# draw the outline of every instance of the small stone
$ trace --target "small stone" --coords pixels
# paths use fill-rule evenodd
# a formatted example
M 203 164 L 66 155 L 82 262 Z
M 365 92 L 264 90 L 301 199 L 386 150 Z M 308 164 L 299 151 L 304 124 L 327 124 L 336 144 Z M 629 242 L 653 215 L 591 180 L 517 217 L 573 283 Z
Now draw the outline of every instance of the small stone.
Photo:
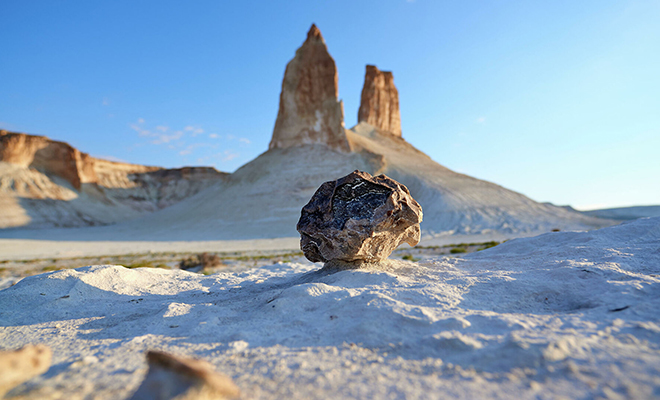
M 145 378 L 131 399 L 138 400 L 156 399 L 161 400 L 171 399 L 182 400 L 208 400 L 232 399 L 240 397 L 240 391 L 230 378 L 215 371 L 212 365 L 202 360 L 181 357 L 158 351 L 148 351 L 147 356 L 149 369 Z
M 11 351 L 0 351 L 0 398 L 2 398 L 8 391 L 32 378 L 42 374 L 48 370 L 51 364 L 52 358 L 52 353 L 49 347 L 39 344 L 37 345 L 27 345 L 17 350 Z
M 342 178 L 322 184 L 305 207 L 303 207 L 297 229 L 301 236 L 301 247 L 306 258 L 313 262 L 331 262 L 343 267 L 347 264 L 380 262 L 388 257 L 396 247 L 405 242 L 412 246 L 418 244 L 421 236 L 420 225 L 423 216 L 421 206 L 414 200 L 405 186 L 384 175 L 373 177 L 368 173 L 357 170 Z

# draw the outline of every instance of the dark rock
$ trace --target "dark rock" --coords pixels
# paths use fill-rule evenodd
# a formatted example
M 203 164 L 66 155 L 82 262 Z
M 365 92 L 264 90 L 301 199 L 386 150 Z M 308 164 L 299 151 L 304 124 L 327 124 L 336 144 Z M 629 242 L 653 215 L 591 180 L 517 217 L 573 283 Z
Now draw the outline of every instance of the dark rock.
M 313 262 L 327 262 L 335 260 L 351 263 L 360 262 L 378 262 L 387 258 L 396 247 L 405 242 L 413 246 L 419 242 L 421 233 L 419 224 L 422 220 L 422 210 L 420 205 L 414 200 L 405 186 L 384 175 L 373 177 L 368 173 L 357 170 L 342 178 L 322 184 L 302 211 L 296 228 L 301 235 L 301 247 L 307 259 Z

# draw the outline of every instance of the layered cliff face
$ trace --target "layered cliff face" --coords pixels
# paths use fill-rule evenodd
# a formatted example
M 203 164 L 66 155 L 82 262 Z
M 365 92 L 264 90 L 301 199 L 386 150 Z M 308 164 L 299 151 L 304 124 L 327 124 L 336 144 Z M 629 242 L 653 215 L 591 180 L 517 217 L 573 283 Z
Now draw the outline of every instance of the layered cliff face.
M 366 69 L 365 80 L 361 96 L 361 101 L 358 113 L 358 122 L 365 122 L 378 129 L 384 132 L 388 132 L 396 136 L 402 137 L 401 126 L 401 120 L 399 108 L 399 99 L 398 92 L 394 84 L 392 72 L 381 71 L 375 66 L 367 64 Z
M 269 148 L 285 148 L 305 144 L 323 144 L 333 149 L 344 152 L 350 151 L 350 146 L 345 133 L 343 117 L 343 104 L 338 99 L 338 77 L 336 65 L 329 53 L 320 30 L 313 24 L 302 46 L 296 51 L 296 55 L 287 65 L 282 85 L 278 115 Z
M 195 194 L 220 181 L 226 180 L 228 175 L 209 167 L 191 167 L 172 169 L 109 161 L 95 158 L 78 150 L 66 143 L 51 140 L 46 137 L 5 131 L 0 131 L 0 228 L 23 226 L 37 227 L 94 225 L 111 223 L 133 218 L 143 214 L 167 207 Z
M 113 163 L 108 161 L 96 159 L 64 142 L 54 141 L 46 137 L 6 131 L 2 130 L 0 134 L 0 161 L 27 168 L 32 168 L 49 175 L 55 175 L 69 182 L 74 189 L 80 190 L 83 183 L 97 183 L 99 179 L 97 175 L 97 162 L 101 165 L 114 164 L 115 169 L 130 173 L 151 171 L 161 169 L 157 167 L 147 167 L 140 165 L 120 163 Z

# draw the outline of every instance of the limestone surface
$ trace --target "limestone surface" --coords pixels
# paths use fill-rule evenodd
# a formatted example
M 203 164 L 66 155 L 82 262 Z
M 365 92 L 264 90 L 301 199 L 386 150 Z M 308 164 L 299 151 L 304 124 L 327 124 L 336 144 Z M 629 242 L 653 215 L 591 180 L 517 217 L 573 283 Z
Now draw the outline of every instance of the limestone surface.
M 47 371 L 51 365 L 52 357 L 52 352 L 49 347 L 40 344 L 38 345 L 27 345 L 17 350 L 11 351 L 0 351 L 0 399 L 10 390 L 26 381 Z
M 358 122 L 365 122 L 383 131 L 388 132 L 396 136 L 402 137 L 401 124 L 401 120 L 399 106 L 399 97 L 397 89 L 394 84 L 392 72 L 378 70 L 377 66 L 367 65 L 364 84 L 361 96 L 361 101 L 358 113 Z
M 338 101 L 338 77 L 336 65 L 328 51 L 320 30 L 313 24 L 302 46 L 296 51 L 296 55 L 287 65 L 282 85 L 278 115 L 269 148 L 285 148 L 305 144 L 324 144 L 329 147 L 344 152 L 350 151 L 350 147 L 344 128 L 343 102 Z
M 215 371 L 212 365 L 202 360 L 181 357 L 158 351 L 148 351 L 147 356 L 149 369 L 145 378 L 130 400 L 212 400 L 233 399 L 239 397 L 240 391 L 230 378 Z
M 414 200 L 405 186 L 384 175 L 373 177 L 369 173 L 356 170 L 343 178 L 322 184 L 302 211 L 296 228 L 301 235 L 301 247 L 306 258 L 313 262 L 341 261 L 350 263 L 361 262 L 378 262 L 387 258 L 396 247 L 405 242 L 413 246 L 420 242 L 420 224 L 423 216 L 421 206 Z

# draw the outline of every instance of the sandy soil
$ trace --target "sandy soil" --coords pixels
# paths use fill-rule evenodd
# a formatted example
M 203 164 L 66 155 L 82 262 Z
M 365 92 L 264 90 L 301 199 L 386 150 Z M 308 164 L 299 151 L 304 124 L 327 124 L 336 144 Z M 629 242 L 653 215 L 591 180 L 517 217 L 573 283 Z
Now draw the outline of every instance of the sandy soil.
M 0 292 L 0 343 L 3 348 L 16 348 L 27 343 L 45 343 L 53 349 L 54 363 L 48 372 L 13 390 L 9 395 L 48 399 L 122 399 L 131 395 L 146 373 L 144 352 L 150 348 L 205 359 L 236 382 L 247 399 L 395 398 L 608 399 L 647 399 L 660 397 L 660 252 L 660 218 L 639 220 L 591 232 L 557 232 L 531 238 L 515 239 L 489 249 L 451 258 L 440 256 L 419 260 L 396 260 L 360 269 L 328 270 L 291 260 L 249 269 L 205 275 L 176 270 L 98 265 L 31 276 Z

